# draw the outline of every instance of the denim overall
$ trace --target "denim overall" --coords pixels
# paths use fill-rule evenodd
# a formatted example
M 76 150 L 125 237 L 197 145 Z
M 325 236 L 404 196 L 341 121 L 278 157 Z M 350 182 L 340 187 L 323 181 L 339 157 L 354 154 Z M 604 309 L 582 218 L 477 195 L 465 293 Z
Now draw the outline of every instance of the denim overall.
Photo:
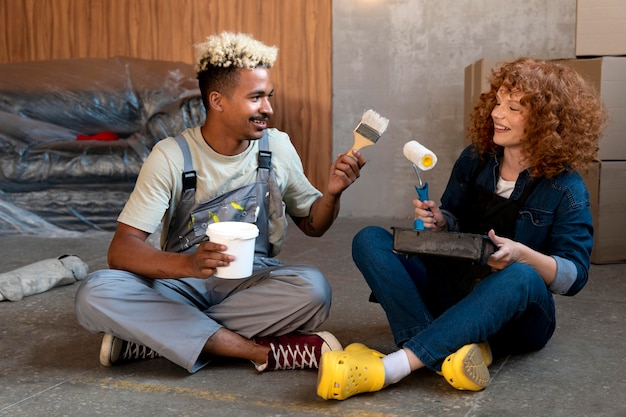
M 282 217 L 282 207 L 280 193 L 272 170 L 268 136 L 265 129 L 259 143 L 257 178 L 255 183 L 245 185 L 217 196 L 208 201 L 195 203 L 196 175 L 194 170 L 188 144 L 182 135 L 175 138 L 182 151 L 184 159 L 183 178 L 183 189 L 181 197 L 170 225 L 164 249 L 171 252 L 192 252 L 200 242 L 208 240 L 206 233 L 207 227 L 213 222 L 238 221 L 256 224 L 259 229 L 259 235 L 256 239 L 255 248 L 255 267 L 281 265 L 277 259 L 270 259 L 269 224 L 270 203 L 274 202 L 277 206 L 277 213 Z

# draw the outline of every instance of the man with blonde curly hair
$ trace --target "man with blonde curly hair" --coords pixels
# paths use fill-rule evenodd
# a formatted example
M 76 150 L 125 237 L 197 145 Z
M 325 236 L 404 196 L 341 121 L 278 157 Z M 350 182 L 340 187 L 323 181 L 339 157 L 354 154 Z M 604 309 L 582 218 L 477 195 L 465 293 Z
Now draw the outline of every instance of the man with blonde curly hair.
M 324 194 L 313 187 L 304 175 L 300 159 L 287 134 L 267 126 L 273 112 L 270 99 L 274 93 L 269 71 L 277 57 L 277 48 L 264 45 L 247 35 L 224 32 L 197 45 L 196 73 L 207 117 L 204 124 L 157 143 L 142 167 L 136 186 L 118 220 L 118 227 L 110 245 L 108 258 L 111 269 L 94 272 L 83 282 L 75 298 L 78 321 L 91 332 L 104 332 L 99 361 L 106 366 L 130 359 L 162 356 L 194 373 L 216 356 L 252 360 L 257 370 L 317 368 L 321 353 L 342 348 L 336 338 L 328 332 L 311 333 L 327 319 L 330 310 L 331 289 L 324 275 L 315 267 L 303 265 L 286 266 L 275 257 L 282 247 L 286 231 L 288 214 L 307 236 L 322 236 L 338 215 L 340 194 L 358 178 L 365 162 L 359 152 L 338 156 L 332 165 L 330 178 Z M 228 266 L 234 259 L 226 246 L 205 240 L 208 224 L 216 221 L 241 221 L 256 224 L 259 230 L 255 245 L 254 268 L 251 276 L 243 279 L 221 279 L 215 276 L 217 268 Z M 160 251 L 145 241 L 163 222 Z

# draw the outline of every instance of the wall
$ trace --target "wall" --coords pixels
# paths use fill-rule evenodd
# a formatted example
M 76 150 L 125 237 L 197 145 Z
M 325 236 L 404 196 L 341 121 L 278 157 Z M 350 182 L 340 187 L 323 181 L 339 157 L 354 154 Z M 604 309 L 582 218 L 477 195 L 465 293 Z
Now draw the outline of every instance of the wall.
M 273 103 L 275 110 L 274 125 L 289 133 L 295 146 L 299 151 L 306 171 L 313 183 L 321 187 L 327 182 L 331 155 L 332 117 L 331 98 L 332 90 L 331 67 L 331 0 L 100 0 L 0 0 L 0 63 L 65 58 L 126 56 L 193 63 L 193 44 L 203 41 L 208 35 L 226 30 L 248 32 L 261 41 L 280 48 L 278 60 L 272 72 L 276 93 Z
M 498 0 L 332 0 L 332 81 L 330 70 L 330 18 L 328 9 L 331 0 L 264 0 L 261 8 L 261 0 L 132 0 L 86 1 L 76 0 L 1 0 L 0 5 L 0 23 L 8 35 L 0 38 L 0 62 L 10 59 L 22 50 L 32 51 L 28 59 L 42 59 L 40 55 L 52 52 L 90 54 L 99 49 L 112 55 L 119 46 L 140 57 L 147 49 L 158 56 L 165 51 L 179 55 L 176 59 L 187 60 L 191 53 L 188 45 L 221 28 L 223 18 L 233 19 L 231 30 L 243 29 L 281 47 L 277 66 L 290 66 L 281 76 L 276 102 L 277 117 L 285 117 L 284 126 L 301 153 L 308 173 L 318 186 L 323 186 L 330 160 L 329 123 L 332 96 L 332 155 L 348 150 L 352 143 L 352 130 L 365 110 L 373 108 L 391 119 L 389 129 L 376 145 L 363 149 L 368 162 L 359 181 L 343 193 L 341 216 L 364 217 L 381 215 L 402 218 L 411 218 L 415 177 L 402 152 L 402 145 L 410 140 L 418 140 L 438 154 L 438 166 L 422 175 L 431 186 L 431 198 L 438 200 L 446 184 L 453 163 L 463 146 L 463 87 L 465 67 L 480 58 L 508 59 L 523 55 L 545 58 L 574 58 L 576 0 L 533 0 L 506 3 Z M 80 14 L 75 7 L 89 3 L 89 15 Z M 85 39 L 76 35 L 82 30 L 91 34 Z M 112 40 L 104 35 L 110 24 Z
M 360 179 L 342 195 L 342 215 L 355 217 L 390 216 L 401 219 L 412 218 L 411 200 L 415 195 L 415 174 L 402 153 L 402 147 L 408 140 L 416 140 L 435 152 L 439 160 L 435 168 L 422 176 L 430 185 L 430 198 L 438 201 L 447 183 L 451 168 L 463 145 L 464 93 L 464 67 L 481 58 L 509 59 L 524 55 L 540 58 L 574 58 L 576 0 L 531 0 L 520 2 L 506 2 L 496 0 L 333 0 L 333 117 L 334 153 L 342 152 L 351 146 L 353 129 L 365 109 L 372 108 L 390 119 L 389 129 L 375 145 L 363 149 L 368 160 Z

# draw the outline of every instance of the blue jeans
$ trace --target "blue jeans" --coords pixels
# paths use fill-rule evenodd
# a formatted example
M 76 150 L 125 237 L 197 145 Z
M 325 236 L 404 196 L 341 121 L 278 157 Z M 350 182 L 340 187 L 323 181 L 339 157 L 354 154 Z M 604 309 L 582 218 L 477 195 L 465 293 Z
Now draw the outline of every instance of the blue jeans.
M 418 257 L 410 257 L 393 252 L 393 236 L 388 230 L 375 226 L 368 226 L 360 231 L 353 239 L 352 255 L 375 297 L 384 309 L 397 346 L 409 349 L 430 369 L 440 371 L 444 359 L 466 344 L 489 341 L 494 355 L 521 353 L 540 349 L 547 343 L 555 329 L 555 307 L 553 297 L 543 280 L 533 268 L 523 264 L 515 263 L 500 271 L 492 273 L 475 285 L 468 293 L 454 294 L 459 290 L 451 287 L 449 300 L 456 300 L 448 305 L 440 305 L 442 298 L 432 299 L 433 278 L 429 279 L 428 268 Z

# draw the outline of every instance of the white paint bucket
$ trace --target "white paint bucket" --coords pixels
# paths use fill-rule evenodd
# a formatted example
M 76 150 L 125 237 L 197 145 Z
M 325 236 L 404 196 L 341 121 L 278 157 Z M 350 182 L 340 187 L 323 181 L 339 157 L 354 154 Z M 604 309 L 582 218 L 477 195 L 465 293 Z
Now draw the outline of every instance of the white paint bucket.
M 255 240 L 259 233 L 259 230 L 256 225 L 244 222 L 217 222 L 209 225 L 206 233 L 210 241 L 227 246 L 227 250 L 223 252 L 236 257 L 227 267 L 218 267 L 215 276 L 219 278 L 230 279 L 237 279 L 249 277 L 252 273 L 255 248 Z

